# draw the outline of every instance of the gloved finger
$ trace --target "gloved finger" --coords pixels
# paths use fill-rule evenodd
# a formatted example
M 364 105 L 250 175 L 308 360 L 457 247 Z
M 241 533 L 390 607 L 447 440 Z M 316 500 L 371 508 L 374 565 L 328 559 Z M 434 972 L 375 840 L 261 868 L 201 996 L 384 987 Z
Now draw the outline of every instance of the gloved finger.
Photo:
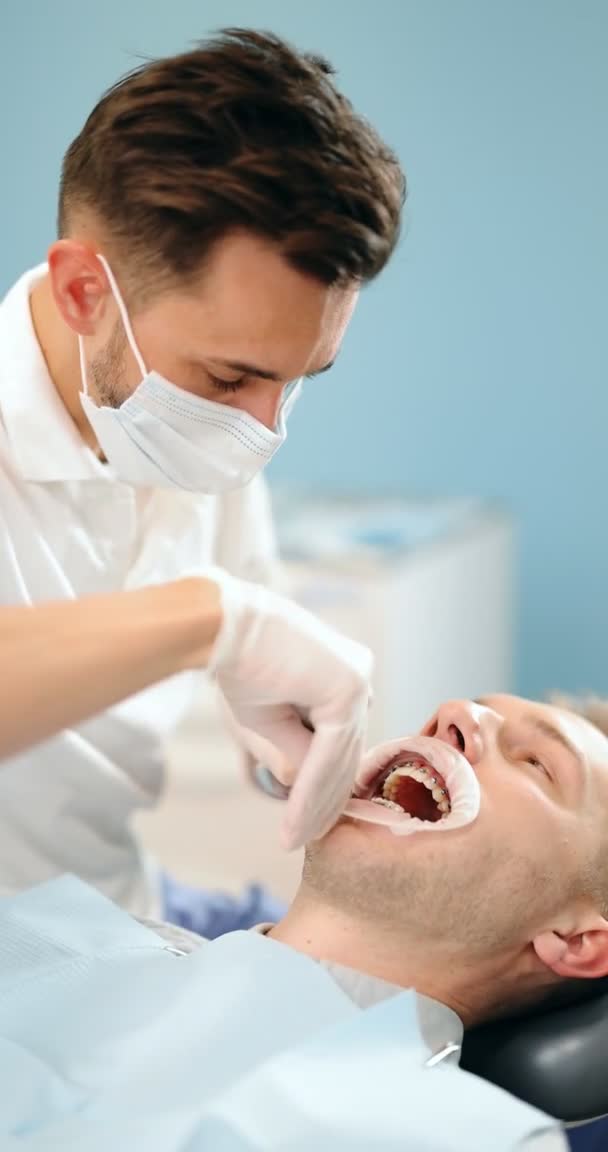
M 289 705 L 278 705 L 252 709 L 250 715 L 247 710 L 241 712 L 236 733 L 237 738 L 255 758 L 257 762 L 264 762 L 279 782 L 287 787 L 291 787 L 308 753 L 313 736 L 309 728 L 304 726 L 298 713 Z
M 256 763 L 265 763 L 275 778 L 282 782 L 290 778 L 293 773 L 293 769 L 280 748 L 272 741 L 258 731 L 240 726 L 236 736 L 253 758 Z
M 291 851 L 325 835 L 336 823 L 342 814 L 351 794 L 363 747 L 363 731 L 359 727 L 335 726 L 328 725 L 317 728 L 311 740 L 310 750 L 296 778 L 287 802 L 281 829 L 281 843 L 286 850 Z

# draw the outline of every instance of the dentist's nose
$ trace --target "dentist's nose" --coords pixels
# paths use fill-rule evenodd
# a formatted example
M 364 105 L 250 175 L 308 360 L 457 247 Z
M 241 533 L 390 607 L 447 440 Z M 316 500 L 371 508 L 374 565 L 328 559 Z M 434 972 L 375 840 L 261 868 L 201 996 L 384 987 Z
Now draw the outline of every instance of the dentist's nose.
M 484 709 L 470 700 L 453 700 L 442 704 L 435 716 L 423 731 L 424 735 L 433 736 L 456 748 L 464 754 L 473 767 L 482 758 L 484 746 L 483 717 Z
M 242 408 L 270 430 L 274 430 L 276 427 L 285 389 L 283 385 L 269 381 L 258 384 L 247 396 L 236 402 L 235 406 Z

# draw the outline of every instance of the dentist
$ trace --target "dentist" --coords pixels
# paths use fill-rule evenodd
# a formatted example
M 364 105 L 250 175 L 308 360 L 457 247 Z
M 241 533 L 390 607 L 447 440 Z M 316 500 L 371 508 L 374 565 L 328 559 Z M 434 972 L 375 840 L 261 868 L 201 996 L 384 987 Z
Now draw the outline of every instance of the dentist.
M 263 470 L 283 442 L 304 379 L 326 372 L 336 358 L 361 287 L 381 272 L 397 242 L 404 186 L 397 159 L 334 86 L 327 64 L 268 35 L 233 29 L 183 55 L 146 64 L 117 83 L 98 103 L 64 157 L 59 198 L 59 235 L 44 264 L 24 274 L 0 305 L 0 645 L 5 701 L 0 730 L 0 892 L 12 892 L 71 870 L 137 916 L 163 916 L 209 935 L 268 917 L 258 892 L 223 908 L 219 929 L 214 894 L 185 892 L 145 857 L 130 824 L 136 809 L 156 803 L 163 787 L 163 740 L 189 705 L 193 672 L 205 666 L 216 677 L 243 749 L 266 762 L 291 790 L 282 830 L 285 846 L 296 847 L 332 826 L 349 793 L 363 745 L 371 656 L 269 588 L 277 563 Z

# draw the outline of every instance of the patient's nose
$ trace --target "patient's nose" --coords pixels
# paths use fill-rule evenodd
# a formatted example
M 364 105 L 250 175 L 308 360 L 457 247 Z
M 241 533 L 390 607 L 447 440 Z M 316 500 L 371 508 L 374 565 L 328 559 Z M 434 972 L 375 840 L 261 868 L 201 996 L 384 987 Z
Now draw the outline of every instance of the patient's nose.
M 482 708 L 471 701 L 463 700 L 453 700 L 442 704 L 435 716 L 424 731 L 425 735 L 433 736 L 440 739 L 461 751 L 473 766 L 477 763 L 483 754 L 483 737 L 481 721 Z

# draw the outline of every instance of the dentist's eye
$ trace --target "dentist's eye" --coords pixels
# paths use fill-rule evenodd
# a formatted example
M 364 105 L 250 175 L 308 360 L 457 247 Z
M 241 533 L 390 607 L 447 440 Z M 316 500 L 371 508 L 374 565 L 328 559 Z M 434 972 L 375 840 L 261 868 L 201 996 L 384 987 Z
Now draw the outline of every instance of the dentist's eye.
M 216 390 L 225 393 L 233 393 L 237 392 L 243 387 L 245 378 L 243 377 L 233 381 L 225 380 L 209 374 L 209 379 Z

